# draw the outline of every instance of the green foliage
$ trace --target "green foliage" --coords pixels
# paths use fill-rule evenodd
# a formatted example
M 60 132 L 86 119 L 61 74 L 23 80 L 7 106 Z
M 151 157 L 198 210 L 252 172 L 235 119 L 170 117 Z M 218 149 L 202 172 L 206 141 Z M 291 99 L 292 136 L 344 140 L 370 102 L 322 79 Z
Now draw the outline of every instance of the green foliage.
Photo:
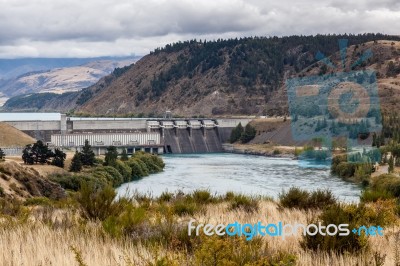
M 237 194 L 239 195 L 234 195 L 232 199 L 230 201 L 229 209 L 233 210 L 238 209 L 242 209 L 245 211 L 250 213 L 258 211 L 259 207 L 259 202 L 256 198 L 247 196 L 242 194 Z
M 57 183 L 63 188 L 67 190 L 78 191 L 80 188 L 82 182 L 89 182 L 93 183 L 98 187 L 103 187 L 107 185 L 108 184 L 108 180 L 104 178 L 101 179 L 90 175 L 66 174 L 55 174 L 49 176 L 49 179 L 54 182 Z
M 243 132 L 240 138 L 240 139 L 242 142 L 243 143 L 247 143 L 253 139 L 256 135 L 256 130 L 249 122 L 245 127 Z
M 349 230 L 363 226 L 381 226 L 383 227 L 392 224 L 396 221 L 396 203 L 392 200 L 387 201 L 381 201 L 368 206 L 364 204 L 335 204 L 331 205 L 324 210 L 318 218 L 310 222 L 317 225 L 319 221 L 324 226 L 331 224 L 339 225 L 340 224 L 348 224 Z M 364 233 L 358 234 L 353 234 L 351 233 L 347 235 L 341 235 L 337 234 L 329 237 L 318 234 L 314 236 L 308 235 L 304 236 L 301 244 L 303 248 L 318 251 L 324 251 L 342 253 L 348 252 L 355 253 L 363 251 L 368 248 L 368 242 L 367 237 Z
M 246 241 L 243 237 L 228 237 L 210 236 L 208 237 L 202 236 L 200 242 L 195 245 L 195 249 L 194 256 L 196 265 L 213 266 L 238 265 L 247 265 L 264 266 L 283 265 L 292 266 L 296 265 L 296 256 L 282 252 L 273 253 L 269 250 L 267 245 L 263 243 L 262 238 L 256 238 L 250 241 Z
M 370 185 L 369 190 L 373 191 L 382 192 L 380 193 L 385 194 L 387 193 L 394 196 L 395 197 L 400 197 L 400 178 L 394 175 L 388 174 L 384 174 L 374 178 L 373 182 Z
M 146 167 L 143 162 L 134 158 L 131 158 L 131 159 L 127 161 L 127 165 L 131 168 L 131 180 L 136 180 L 140 178 L 148 175 L 148 171 Z M 140 162 L 142 163 L 139 163 Z
M 5 159 L 5 155 L 6 156 L 3 150 L 0 148 L 0 160 L 1 160 Z
M 24 148 L 22 158 L 25 164 L 32 164 L 36 163 L 45 164 L 49 164 L 50 162 L 50 158 L 54 157 L 54 153 L 40 140 L 37 141 L 37 142 L 32 145 L 28 145 Z
M 120 68 L 119 67 L 115 68 L 112 74 L 117 78 L 121 76 L 134 66 L 134 64 L 130 64 L 132 65 L 125 66 Z
M 66 154 L 62 151 L 60 149 L 56 148 L 54 152 L 54 156 L 52 161 L 51 164 L 61 168 L 65 167 L 64 166 L 64 162 L 66 158 Z
M 339 236 L 339 234 L 327 237 L 320 234 L 313 236 L 306 234 L 303 238 L 301 244 L 303 248 L 318 251 L 316 250 L 329 251 L 343 253 L 347 251 L 352 253 L 361 251 L 366 249 L 368 244 L 367 238 L 364 234 L 358 235 L 354 234 L 350 234 L 346 236 Z M 354 211 L 338 204 L 335 204 L 324 210 L 317 221 L 310 222 L 317 225 L 319 220 L 324 227 L 330 224 L 340 225 L 338 224 L 349 224 L 350 230 L 359 226 L 365 225 L 361 219 L 363 210 L 357 207 Z
M 116 215 L 120 214 L 122 210 L 122 206 L 119 201 L 114 201 L 116 194 L 115 190 L 111 186 L 107 186 L 100 188 L 91 182 L 82 182 L 80 189 L 76 196 L 76 199 L 79 204 L 82 211 L 85 217 L 89 219 L 95 220 L 99 220 L 103 221 L 108 217 L 112 215 Z
M 391 193 L 387 191 L 383 191 L 377 190 L 365 189 L 360 196 L 360 200 L 363 202 L 376 202 L 379 200 L 384 200 L 394 198 L 394 197 Z
M 120 173 L 123 178 L 123 181 L 126 182 L 132 181 L 131 180 L 131 176 L 132 170 L 127 163 L 119 160 L 118 159 L 115 163 L 114 168 Z
M 111 215 L 106 218 L 102 223 L 104 230 L 111 235 L 118 237 L 126 235 L 130 235 L 134 233 L 146 219 L 146 210 L 140 207 L 136 208 L 131 204 L 122 199 L 120 200 L 123 204 L 124 208 L 122 209 L 120 214 L 116 215 Z
M 230 143 L 233 143 L 237 141 L 241 138 L 242 135 L 244 130 L 244 129 L 240 122 L 234 129 L 233 127 L 230 137 Z
M 309 209 L 319 209 L 335 204 L 337 200 L 330 190 L 318 190 L 311 192 L 306 191 L 296 187 L 291 187 L 288 192 L 281 193 L 279 196 L 280 204 L 284 207 L 288 208 Z
M 123 148 L 123 150 L 121 154 L 120 159 L 122 161 L 127 161 L 129 158 L 127 152 L 125 148 Z
M 82 168 L 81 153 L 80 153 L 76 151 L 72 159 L 71 164 L 69 170 L 69 171 L 74 172 L 80 172 Z
M 83 166 L 93 166 L 95 162 L 95 155 L 92 149 L 91 145 L 89 145 L 89 141 L 85 139 L 85 143 L 82 149 L 80 158 Z
M 107 149 L 105 156 L 105 160 L 104 164 L 108 166 L 114 166 L 118 157 L 118 152 L 116 147 L 114 146 L 109 146 Z
M 123 177 L 117 169 L 111 166 L 97 166 L 99 167 L 95 167 L 92 171 L 92 176 L 99 179 L 104 179 L 108 181 L 111 186 L 116 187 L 120 185 L 124 182 L 124 178 Z

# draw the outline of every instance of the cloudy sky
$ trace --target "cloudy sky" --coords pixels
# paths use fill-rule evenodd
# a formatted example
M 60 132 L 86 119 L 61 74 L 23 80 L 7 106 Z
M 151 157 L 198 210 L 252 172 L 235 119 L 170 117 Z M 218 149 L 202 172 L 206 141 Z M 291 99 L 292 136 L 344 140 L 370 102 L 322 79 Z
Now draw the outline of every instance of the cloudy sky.
M 378 32 L 400 35 L 400 4 L 398 0 L 340 0 L 336 1 L 322 0 L 155 0 L 142 1 L 138 0 L 0 0 L 0 58 L 31 57 L 81 57 L 127 55 L 143 55 L 157 47 L 163 46 L 168 43 L 195 38 L 211 40 L 211 39 L 259 35 L 264 36 L 301 34 L 306 35 L 321 33 L 353 33 Z

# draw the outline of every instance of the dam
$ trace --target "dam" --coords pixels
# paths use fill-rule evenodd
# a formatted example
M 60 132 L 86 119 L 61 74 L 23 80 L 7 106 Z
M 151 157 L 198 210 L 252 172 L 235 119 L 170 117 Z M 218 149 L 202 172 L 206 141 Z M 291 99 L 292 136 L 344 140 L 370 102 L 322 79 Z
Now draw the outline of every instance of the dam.
M 36 139 L 47 143 L 50 147 L 80 150 L 86 139 L 98 155 L 105 153 L 108 146 L 116 146 L 120 153 L 125 148 L 128 154 L 132 154 L 138 151 L 142 151 L 161 154 L 166 153 L 179 154 L 202 153 L 214 153 L 223 151 L 222 144 L 229 141 L 231 130 L 240 123 L 244 126 L 252 119 L 246 118 L 113 118 L 79 117 L 70 117 L 62 113 L 55 119 L 34 119 L 35 113 L 32 113 L 32 119 L 9 119 L 4 122 L 20 130 Z

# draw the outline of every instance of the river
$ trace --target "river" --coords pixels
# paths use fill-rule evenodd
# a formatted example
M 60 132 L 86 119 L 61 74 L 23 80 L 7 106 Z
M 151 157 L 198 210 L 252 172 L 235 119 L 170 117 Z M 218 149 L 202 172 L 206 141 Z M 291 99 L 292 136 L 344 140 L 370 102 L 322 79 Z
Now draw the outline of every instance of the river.
M 328 167 L 319 169 L 314 167 L 307 168 L 299 166 L 299 161 L 285 158 L 273 158 L 260 156 L 225 153 L 227 154 L 204 154 L 182 155 L 163 155 L 166 166 L 163 172 L 145 177 L 139 180 L 124 184 L 117 189 L 118 195 L 123 196 L 135 191 L 153 196 L 158 196 L 164 191 L 175 192 L 179 190 L 189 192 L 198 189 L 207 189 L 216 194 L 223 194 L 229 191 L 251 195 L 263 195 L 272 197 L 276 199 L 280 192 L 294 186 L 311 191 L 318 189 L 330 189 L 339 200 L 349 202 L 358 202 L 361 190 L 360 186 L 343 180 L 331 175 Z

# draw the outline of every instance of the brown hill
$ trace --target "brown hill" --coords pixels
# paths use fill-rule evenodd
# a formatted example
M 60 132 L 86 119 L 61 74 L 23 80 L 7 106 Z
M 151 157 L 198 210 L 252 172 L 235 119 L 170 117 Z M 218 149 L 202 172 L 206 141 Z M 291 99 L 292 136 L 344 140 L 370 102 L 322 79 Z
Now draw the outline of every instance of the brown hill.
M 134 65 L 116 72 L 102 79 L 96 84 L 78 93 L 62 98 L 58 97 L 45 104 L 40 110 L 61 110 L 94 115 L 160 115 L 169 109 L 174 115 L 187 116 L 261 115 L 272 115 L 287 114 L 287 97 L 284 85 L 286 78 L 310 75 L 318 75 L 324 68 L 315 58 L 316 52 L 321 51 L 335 62 L 339 59 L 338 39 L 349 39 L 348 62 L 356 60 L 368 48 L 373 49 L 373 56 L 356 69 L 371 68 L 376 69 L 379 74 L 378 79 L 380 92 L 385 108 L 397 102 L 395 95 L 400 72 L 399 53 L 399 45 L 400 37 L 377 34 L 364 34 L 362 35 L 333 35 L 299 36 L 264 38 L 260 37 L 204 42 L 195 40 L 166 46 L 145 56 Z M 392 60 L 392 71 L 387 71 Z M 24 98 L 19 102 L 27 104 Z M 18 108 L 19 101 L 13 108 Z
M 57 199 L 65 197 L 65 191 L 57 184 L 50 181 L 41 175 L 34 168 L 22 166 L 22 165 L 14 161 L 0 162 L 0 189 L 2 196 L 13 198 L 22 199 L 33 197 L 48 197 L 53 199 Z
M 19 147 L 34 143 L 36 140 L 19 130 L 5 123 L 1 122 L 0 123 L 0 147 L 12 147 L 19 146 Z
M 188 77 L 183 76 L 167 82 L 166 88 L 161 92 L 161 96 L 154 95 L 154 84 L 165 71 L 178 64 L 179 58 L 187 56 L 188 50 L 181 50 L 176 52 L 168 53 L 162 52 L 145 57 L 120 77 L 111 82 L 109 86 L 102 87 L 82 106 L 77 108 L 78 112 L 94 114 L 124 114 L 128 113 L 161 114 L 166 110 L 171 110 L 174 114 L 186 116 L 191 115 L 217 115 L 268 114 L 272 115 L 288 113 L 286 89 L 284 85 L 285 78 L 290 77 L 313 75 L 318 75 L 324 69 L 323 63 L 318 62 L 298 70 L 296 63 L 284 65 L 282 75 L 276 84 L 265 90 L 263 81 L 258 77 L 253 85 L 245 86 L 239 83 L 236 87 L 233 87 L 229 74 L 230 63 L 228 58 L 217 67 L 203 72 L 199 70 L 195 70 L 193 75 Z M 353 63 L 369 48 L 373 53 L 372 57 L 353 70 L 372 69 L 377 72 L 379 91 L 383 110 L 388 110 L 400 102 L 400 61 L 400 41 L 380 40 L 350 46 L 347 51 L 347 59 L 348 66 Z M 306 64 L 312 57 L 310 52 L 303 53 L 299 46 L 295 49 L 289 49 L 285 52 Z M 331 61 L 336 64 L 340 64 L 340 54 L 337 49 L 330 57 Z M 222 57 L 230 58 L 228 48 L 222 51 Z M 393 64 L 395 71 L 390 73 L 388 64 Z M 266 69 L 268 66 L 268 59 L 258 58 L 265 61 Z M 338 67 L 335 71 L 328 69 L 326 73 L 342 70 Z

